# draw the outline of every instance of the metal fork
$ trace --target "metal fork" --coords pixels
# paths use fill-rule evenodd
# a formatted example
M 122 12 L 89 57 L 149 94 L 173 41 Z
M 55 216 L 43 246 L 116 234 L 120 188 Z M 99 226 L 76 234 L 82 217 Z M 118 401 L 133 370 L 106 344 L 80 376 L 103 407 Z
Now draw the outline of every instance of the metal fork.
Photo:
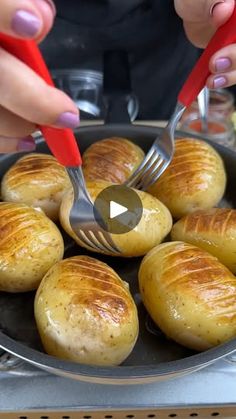
M 77 143 L 72 130 L 68 129 L 59 129 L 43 126 L 39 126 L 40 129 L 52 153 L 62 165 L 66 168 L 71 180 L 74 192 L 74 200 L 70 215 L 70 221 L 72 229 L 79 238 L 89 249 L 94 251 L 111 252 L 115 254 L 120 254 L 119 250 L 113 242 L 111 235 L 100 227 L 100 225 L 96 222 L 94 214 L 95 209 L 87 190 L 81 167 L 82 161 Z M 35 42 L 30 40 L 20 40 L 0 33 L 0 46 L 22 61 L 30 67 L 50 85 L 54 87 L 54 83 L 49 72 L 42 56 Z M 100 219 L 103 217 L 99 214 Z
M 174 152 L 174 136 L 176 127 L 186 107 L 190 106 L 193 101 L 205 86 L 207 78 L 210 74 L 209 69 L 209 62 L 214 53 L 220 49 L 236 41 L 236 6 L 229 20 L 222 26 L 218 29 L 194 67 L 179 93 L 176 107 L 167 125 L 164 129 L 160 137 L 157 137 L 148 153 L 141 164 L 126 182 L 126 185 L 132 187 L 145 190 L 155 182 L 156 182 L 171 162 Z
M 209 89 L 206 87 L 202 89 L 198 96 L 198 105 L 201 122 L 201 124 L 202 132 L 206 134 L 207 132 L 208 134 L 208 119 L 209 99 L 209 95 L 210 97 Z

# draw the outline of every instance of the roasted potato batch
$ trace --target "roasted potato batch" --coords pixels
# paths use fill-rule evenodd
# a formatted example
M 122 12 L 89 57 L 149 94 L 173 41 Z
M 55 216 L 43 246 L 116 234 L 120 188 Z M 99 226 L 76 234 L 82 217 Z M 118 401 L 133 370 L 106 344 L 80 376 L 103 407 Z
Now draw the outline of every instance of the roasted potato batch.
M 156 183 L 149 188 L 149 192 L 162 201 L 169 209 L 173 217 L 176 219 L 200 209 L 208 209 L 218 205 L 224 194 L 226 185 L 226 175 L 222 159 L 218 153 L 209 145 L 206 142 L 194 139 L 178 139 L 175 143 L 175 153 L 172 161 L 167 169 Z
M 139 326 L 136 306 L 129 291 L 128 286 L 108 265 L 93 258 L 85 256 L 77 256 L 62 261 L 52 267 L 42 281 L 36 295 L 35 302 L 35 316 L 38 328 L 45 350 L 50 354 L 60 358 L 84 363 L 105 366 L 117 365 L 124 361 L 134 347 L 138 334 Z
M 168 209 L 159 200 L 147 193 L 140 191 L 136 191 L 141 199 L 143 207 L 143 215 L 138 225 L 134 229 L 127 233 L 123 234 L 117 234 L 112 236 L 114 242 L 122 252 L 122 256 L 129 257 L 141 256 L 145 254 L 164 239 L 170 231 L 172 226 L 172 218 Z M 73 200 L 73 193 L 71 189 L 64 197 L 60 209 L 60 220 L 64 229 L 77 243 L 83 247 L 85 246 L 74 233 L 69 222 L 69 215 Z M 94 200 L 100 192 L 112 184 L 105 182 L 92 181 L 87 183 L 88 189 L 93 200 Z
M 55 221 L 58 219 L 59 210 L 63 194 L 70 186 L 70 180 L 64 167 L 58 163 L 56 159 L 52 156 L 47 154 L 34 153 L 36 154 L 29 154 L 21 158 L 8 170 L 3 178 L 1 188 L 1 196 L 3 201 L 23 203 L 30 206 L 41 208 L 49 218 Z
M 123 138 L 111 137 L 94 143 L 83 153 L 83 171 L 86 180 L 104 180 L 113 183 L 120 184 L 124 183 L 137 168 L 144 158 L 144 153 L 140 147 L 127 139 Z
M 139 282 L 141 295 L 144 303 L 153 320 L 168 337 L 189 348 L 202 351 L 225 342 L 236 336 L 236 277 L 212 255 L 195 246 L 182 242 L 169 242 L 160 245 L 150 251 L 145 257 L 141 265 L 139 273 Z
M 0 290 L 11 292 L 24 292 L 36 289 L 44 276 L 50 267 L 63 258 L 64 250 L 64 243 L 60 232 L 54 223 L 41 212 L 34 209 L 23 204 L 0 202 Z
M 236 273 L 236 209 L 231 209 L 214 208 L 209 210 L 204 210 L 195 212 L 184 217 L 174 224 L 171 234 L 172 240 L 183 241 L 193 244 L 207 251 L 218 258 L 220 261 L 234 273 Z

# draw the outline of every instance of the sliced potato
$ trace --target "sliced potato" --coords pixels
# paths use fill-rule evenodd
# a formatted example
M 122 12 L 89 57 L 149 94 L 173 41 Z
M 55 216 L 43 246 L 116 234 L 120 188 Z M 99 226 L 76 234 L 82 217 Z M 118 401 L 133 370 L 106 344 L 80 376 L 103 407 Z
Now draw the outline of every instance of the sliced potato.
M 216 206 L 223 197 L 226 185 L 226 175 L 223 162 L 220 156 L 210 145 L 203 141 L 189 138 L 175 140 L 175 152 L 174 157 L 169 166 L 157 182 L 149 188 L 149 192 L 162 201 L 169 209 L 173 217 L 178 219 L 197 210 L 208 209 Z
M 0 290 L 11 292 L 24 292 L 36 289 L 49 268 L 62 259 L 64 251 L 64 243 L 60 232 L 56 226 L 45 214 L 23 204 L 9 203 L 0 202 Z
M 35 317 L 38 328 L 45 350 L 50 354 L 60 358 L 88 364 L 108 366 L 118 365 L 127 357 L 134 347 L 138 334 L 138 319 L 136 306 L 128 289 L 128 285 L 116 274 L 114 270 L 104 263 L 87 256 L 77 256 L 62 261 L 55 265 L 45 276 L 37 292 L 35 300 Z
M 179 220 L 173 227 L 171 234 L 172 240 L 183 241 L 193 244 L 207 251 L 218 258 L 218 259 L 234 273 L 236 273 L 236 209 L 229 209 L 215 208 L 213 209 L 199 211 L 188 215 Z
M 49 218 L 55 221 L 59 216 L 59 210 L 63 194 L 67 189 L 71 187 L 70 180 L 64 167 L 58 163 L 54 157 L 47 154 L 35 153 L 33 154 L 28 154 L 17 161 L 6 173 L 3 178 L 1 186 L 1 194 L 3 201 L 23 203 L 36 208 L 41 208 Z
M 121 234 L 113 234 L 112 237 L 114 242 L 122 252 L 122 256 L 128 257 L 141 256 L 145 254 L 164 239 L 170 231 L 172 226 L 172 218 L 170 212 L 161 202 L 149 194 L 141 191 L 136 191 L 142 201 L 143 207 L 143 215 L 138 225 L 134 229 L 127 233 Z M 69 215 L 73 200 L 73 192 L 71 190 L 64 196 L 60 210 L 60 221 L 65 231 L 81 246 L 86 247 L 84 243 L 82 243 L 73 231 L 69 222 Z M 94 200 L 100 192 L 112 184 L 105 182 L 91 182 L 87 182 L 88 189 L 93 200 Z M 108 250 L 106 254 L 111 254 Z
M 145 306 L 154 321 L 168 337 L 189 348 L 201 351 L 218 345 L 236 337 L 236 279 L 232 273 L 213 256 L 198 247 L 182 242 L 172 242 L 159 245 L 147 254 L 141 265 L 139 273 L 139 282 L 141 295 Z
M 136 169 L 142 161 L 144 157 L 144 152 L 140 147 L 127 139 L 118 137 L 113 137 L 101 140 L 94 143 L 83 153 L 83 171 L 86 180 L 104 180 L 112 183 L 121 184 L 125 182 Z

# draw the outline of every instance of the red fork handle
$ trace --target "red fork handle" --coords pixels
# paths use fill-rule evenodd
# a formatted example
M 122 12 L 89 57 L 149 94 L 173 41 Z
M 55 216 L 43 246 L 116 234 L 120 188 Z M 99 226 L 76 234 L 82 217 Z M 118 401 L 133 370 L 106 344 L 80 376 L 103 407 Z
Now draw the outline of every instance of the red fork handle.
M 39 126 L 48 146 L 52 153 L 61 164 L 67 167 L 76 167 L 82 165 L 81 155 L 74 135 L 71 129 L 60 129 L 44 126 Z M 52 79 L 42 55 L 38 47 L 34 41 L 30 40 L 20 40 L 0 33 L 0 46 L 26 64 L 40 76 L 49 86 L 54 86 L 54 83 Z
M 212 38 L 207 47 L 196 64 L 183 86 L 180 92 L 178 97 L 178 101 L 187 107 L 193 102 L 205 85 L 206 81 L 210 74 L 209 67 L 209 62 L 214 53 L 215 53 L 222 48 L 236 42 L 236 6 L 233 13 L 227 22 L 217 30 L 215 34 Z

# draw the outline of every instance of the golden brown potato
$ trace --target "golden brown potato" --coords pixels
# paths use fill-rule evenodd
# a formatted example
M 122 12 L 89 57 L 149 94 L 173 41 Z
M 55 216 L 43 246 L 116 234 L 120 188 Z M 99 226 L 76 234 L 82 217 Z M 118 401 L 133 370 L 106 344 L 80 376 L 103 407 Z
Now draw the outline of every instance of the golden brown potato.
M 214 208 L 214 209 L 198 211 L 187 216 L 178 221 L 173 227 L 171 234 L 172 240 L 183 241 L 193 244 L 207 251 L 218 258 L 220 262 L 226 266 L 234 273 L 236 273 L 236 209 L 230 209 Z
M 188 138 L 176 140 L 175 152 L 173 160 L 167 169 L 157 182 L 148 191 L 162 201 L 169 209 L 173 217 L 177 219 L 194 211 L 202 209 L 208 209 L 217 205 L 223 196 L 226 184 L 226 176 L 224 166 L 221 158 L 217 152 L 209 145 L 203 141 Z
M 111 137 L 94 143 L 83 153 L 83 169 L 86 180 L 104 180 L 112 183 L 121 184 L 125 182 L 136 169 L 142 161 L 144 157 L 144 153 L 141 148 L 127 139 L 116 137 Z
M 164 239 L 170 231 L 172 226 L 172 218 L 168 209 L 158 200 L 149 194 L 141 191 L 136 191 L 142 201 L 143 207 L 143 215 L 138 225 L 128 233 L 112 235 L 113 240 L 114 242 L 122 252 L 122 256 L 128 257 L 141 256 L 145 254 Z M 73 200 L 73 192 L 71 190 L 64 196 L 60 210 L 60 220 L 63 228 L 79 245 L 86 247 L 78 238 L 72 230 L 69 221 L 69 215 Z M 105 182 L 92 182 L 93 181 L 86 183 L 92 199 L 94 200 L 100 192 L 112 184 Z
M 168 337 L 185 346 L 199 351 L 208 349 L 236 337 L 236 277 L 213 256 L 199 248 L 182 242 L 172 242 L 160 245 L 147 254 L 140 267 L 139 278 L 140 291 L 144 304 L 154 321 Z
M 1 193 L 3 201 L 23 203 L 30 206 L 41 208 L 50 219 L 54 220 L 58 220 L 59 209 L 64 191 L 71 187 L 70 180 L 64 167 L 58 163 L 56 159 L 51 155 L 35 153 L 36 154 L 29 154 L 21 158 L 8 170 L 3 178 L 1 188 Z
M 9 203 L 0 202 L 0 290 L 11 292 L 24 292 L 36 289 L 44 275 L 52 265 L 62 259 L 64 251 L 64 243 L 60 232 L 54 223 L 44 215 L 45 214 L 23 204 Z
M 88 364 L 111 366 L 120 364 L 131 352 L 135 344 L 138 334 L 138 321 L 137 310 L 127 285 L 108 265 L 93 258 L 85 256 L 77 256 L 62 261 L 55 265 L 46 275 L 40 285 L 35 298 L 35 317 L 44 348 L 50 354 L 60 358 Z

